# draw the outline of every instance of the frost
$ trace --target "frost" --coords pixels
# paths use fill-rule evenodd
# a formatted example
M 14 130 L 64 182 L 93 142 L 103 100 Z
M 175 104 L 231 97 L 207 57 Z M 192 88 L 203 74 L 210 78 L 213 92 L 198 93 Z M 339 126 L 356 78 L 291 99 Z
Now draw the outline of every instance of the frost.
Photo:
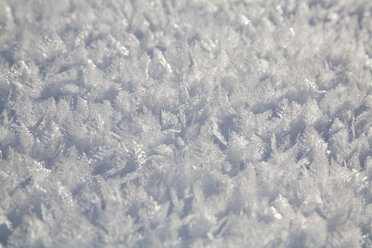
M 372 102 L 371 45 L 372 35 L 371 1 L 296 1 L 292 0 L 238 1 L 120 1 L 78 0 L 49 2 L 0 0 L 0 247 L 293 247 L 372 247 L 372 183 Z

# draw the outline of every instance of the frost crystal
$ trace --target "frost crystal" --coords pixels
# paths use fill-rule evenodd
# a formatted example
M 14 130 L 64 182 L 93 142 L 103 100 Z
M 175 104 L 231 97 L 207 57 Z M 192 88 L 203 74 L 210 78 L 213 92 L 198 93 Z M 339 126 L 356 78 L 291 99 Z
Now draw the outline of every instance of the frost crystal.
M 0 247 L 372 247 L 372 1 L 364 0 L 345 1 L 327 0 L 209 1 L 205 0 L 153 1 L 80 0 L 50 1 L 0 0 Z

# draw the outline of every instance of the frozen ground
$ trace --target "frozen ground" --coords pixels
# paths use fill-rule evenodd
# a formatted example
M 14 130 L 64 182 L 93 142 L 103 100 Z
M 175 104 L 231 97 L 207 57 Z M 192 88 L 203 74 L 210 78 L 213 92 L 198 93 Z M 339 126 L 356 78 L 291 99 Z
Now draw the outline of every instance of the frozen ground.
M 0 247 L 372 247 L 372 0 L 247 1 L 207 0 L 162 1 L 44 0 L 0 0 Z

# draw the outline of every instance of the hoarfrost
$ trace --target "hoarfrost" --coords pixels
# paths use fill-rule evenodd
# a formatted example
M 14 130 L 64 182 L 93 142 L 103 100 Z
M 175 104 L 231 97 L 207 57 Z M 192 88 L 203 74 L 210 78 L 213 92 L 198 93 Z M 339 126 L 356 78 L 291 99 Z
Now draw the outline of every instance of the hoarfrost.
M 300 247 L 372 247 L 372 73 L 372 2 L 366 0 L 344 1 L 203 1 L 104 1 L 94 0 L 46 1 L 0 0 L 0 247 Z

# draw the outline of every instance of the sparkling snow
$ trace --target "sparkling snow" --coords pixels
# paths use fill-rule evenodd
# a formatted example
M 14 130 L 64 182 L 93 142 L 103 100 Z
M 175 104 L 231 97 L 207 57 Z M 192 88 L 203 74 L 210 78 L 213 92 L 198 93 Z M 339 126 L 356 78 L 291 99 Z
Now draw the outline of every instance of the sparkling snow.
M 231 0 L 130 1 L 122 0 L 0 0 L 0 247 L 368 247 L 372 247 L 372 2 L 368 0 Z

